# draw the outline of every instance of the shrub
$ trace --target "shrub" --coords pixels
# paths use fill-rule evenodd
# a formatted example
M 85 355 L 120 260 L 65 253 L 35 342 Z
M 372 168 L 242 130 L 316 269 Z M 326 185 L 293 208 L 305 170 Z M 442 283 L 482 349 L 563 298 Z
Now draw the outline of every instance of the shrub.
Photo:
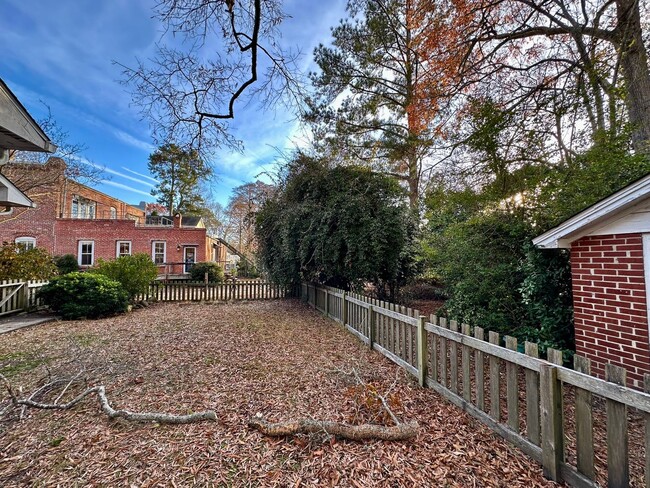
M 52 258 L 44 249 L 40 248 L 25 249 L 21 244 L 5 243 L 0 248 L 0 276 L 4 279 L 35 280 L 48 280 L 57 274 L 57 269 Z
M 190 270 L 190 275 L 193 281 L 203 281 L 206 271 L 208 274 L 208 281 L 212 283 L 219 283 L 224 281 L 224 273 L 222 268 L 218 264 L 210 262 L 200 262 L 193 265 Z
M 128 303 L 128 294 L 118 282 L 112 280 L 105 276 L 91 273 L 72 272 L 68 274 L 54 278 L 38 292 L 38 297 L 43 299 L 44 303 L 57 313 L 61 314 L 64 319 L 95 318 L 115 314 L 126 310 Z
M 140 253 L 132 255 L 124 256 L 109 261 L 99 260 L 97 266 L 93 269 L 93 273 L 100 274 L 120 283 L 131 299 L 137 295 L 146 293 L 150 284 L 157 276 L 157 268 L 147 253 Z
M 55 257 L 54 261 L 58 269 L 60 275 L 64 275 L 69 273 L 74 272 L 79 270 L 79 266 L 76 257 L 72 254 L 67 254 Z

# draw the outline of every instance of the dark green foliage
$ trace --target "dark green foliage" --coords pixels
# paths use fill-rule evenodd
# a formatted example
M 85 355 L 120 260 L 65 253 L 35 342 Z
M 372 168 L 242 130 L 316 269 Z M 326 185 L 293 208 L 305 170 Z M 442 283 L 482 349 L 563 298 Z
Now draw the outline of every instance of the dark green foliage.
M 237 276 L 244 278 L 257 278 L 260 276 L 259 273 L 255 267 L 250 261 L 242 259 L 237 265 Z
M 76 257 L 72 254 L 67 254 L 55 257 L 54 261 L 58 269 L 60 275 L 64 275 L 69 273 L 74 272 L 79 270 L 79 265 Z
M 520 288 L 523 301 L 532 330 L 522 329 L 524 337 L 534 337 L 544 351 L 548 346 L 566 350 L 574 348 L 573 312 L 572 303 L 571 274 L 568 250 L 540 250 L 528 243 L 524 246 L 525 258 L 521 267 L 524 277 Z
M 149 172 L 157 178 L 159 182 L 152 194 L 157 197 L 158 203 L 166 206 L 169 214 L 173 215 L 177 212 L 184 214 L 192 214 L 201 215 L 205 206 L 205 201 L 199 188 L 200 183 L 211 176 L 212 172 L 209 166 L 205 163 L 196 150 L 185 150 L 174 144 L 164 144 L 150 155 L 148 165 Z
M 450 297 L 446 304 L 446 311 L 451 317 L 519 338 L 566 350 L 573 348 L 573 322 L 569 254 L 563 250 L 542 250 L 532 247 L 531 239 L 650 171 L 650 163 L 644 157 L 630 154 L 624 138 L 610 139 L 602 138 L 588 151 L 556 166 L 532 167 L 484 166 L 484 185 L 468 185 L 455 191 L 443 186 L 432 189 L 427 196 L 428 235 L 423 247 L 423 254 L 432 276 L 442 278 Z M 491 164 L 497 160 L 498 147 L 483 126 L 476 126 L 480 129 L 472 141 L 474 151 L 481 150 Z
M 224 273 L 222 267 L 216 263 L 210 262 L 200 262 L 193 265 L 190 270 L 190 276 L 193 281 L 204 281 L 205 273 L 208 273 L 208 281 L 211 283 L 220 283 L 224 281 Z
M 126 311 L 128 303 L 128 294 L 118 282 L 114 281 L 103 275 L 88 273 L 75 272 L 62 276 L 56 277 L 38 291 L 38 297 L 42 298 L 45 304 L 65 319 L 94 318 L 111 315 Z
M 256 230 L 261 261 L 269 271 L 273 280 L 287 284 L 295 284 L 302 280 L 313 281 L 348 288 L 372 282 L 382 289 L 387 285 L 393 290 L 398 281 L 404 278 L 404 270 L 410 270 L 411 250 L 410 212 L 405 202 L 404 193 L 393 179 L 360 167 L 343 167 L 327 168 L 321 162 L 299 155 L 288 167 L 284 183 L 275 196 L 267 201 L 258 214 Z
M 93 269 L 93 273 L 101 274 L 121 284 L 122 288 L 128 293 L 130 298 L 146 293 L 150 284 L 157 276 L 157 268 L 147 253 L 138 253 L 133 255 L 123 256 L 109 261 L 99 260 L 97 266 Z
M 57 269 L 52 258 L 44 249 L 40 248 L 25 249 L 21 244 L 5 243 L 0 247 L 0 279 L 39 280 L 47 280 L 57 274 Z

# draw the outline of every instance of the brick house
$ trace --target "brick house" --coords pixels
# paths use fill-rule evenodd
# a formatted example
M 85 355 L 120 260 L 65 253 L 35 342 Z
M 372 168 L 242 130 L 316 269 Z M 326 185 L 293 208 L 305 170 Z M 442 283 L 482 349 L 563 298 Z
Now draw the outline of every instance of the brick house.
M 649 311 L 650 275 L 650 174 L 586 209 L 533 240 L 534 244 L 542 248 L 565 248 L 570 250 L 575 326 L 576 352 L 591 359 L 593 373 L 603 378 L 605 364 L 609 362 L 626 368 L 629 385 L 638 388 L 643 387 L 643 375 L 650 372 Z
M 69 179 L 64 176 L 65 163 L 59 158 L 50 158 L 46 164 L 14 163 L 5 168 L 12 179 L 36 204 L 36 208 L 14 208 L 0 214 L 0 240 L 45 248 L 52 255 L 74 254 L 81 267 L 90 267 L 99 259 L 113 259 L 125 254 L 148 253 L 159 266 L 159 273 L 166 275 L 184 275 L 189 269 L 186 263 L 214 260 L 216 244 L 207 234 L 201 218 L 177 215 L 173 217 L 146 215 L 144 210 Z

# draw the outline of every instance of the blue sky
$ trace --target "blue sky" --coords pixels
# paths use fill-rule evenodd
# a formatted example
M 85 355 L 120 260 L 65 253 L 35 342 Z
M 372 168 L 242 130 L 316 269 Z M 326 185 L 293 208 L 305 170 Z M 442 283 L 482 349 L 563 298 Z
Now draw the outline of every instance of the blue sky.
M 130 105 L 130 96 L 120 84 L 121 69 L 111 62 L 115 60 L 129 66 L 135 65 L 135 58 L 150 58 L 161 33 L 161 26 L 151 16 L 155 0 L 2 0 L 0 8 L 0 76 L 37 120 L 46 114 L 44 103 L 48 105 L 58 124 L 69 133 L 69 141 L 87 146 L 82 156 L 91 162 L 106 168 L 102 182 L 96 188 L 131 203 L 155 199 L 149 194 L 155 182 L 147 172 L 147 158 L 154 148 L 147 122 L 140 120 L 138 109 Z M 245 144 L 243 153 L 219 152 L 212 162 L 220 179 L 211 185 L 216 199 L 225 205 L 232 188 L 255 179 L 259 174 L 271 168 L 279 150 L 289 149 L 305 137 L 294 116 L 280 107 L 261 113 L 258 106 L 243 107 L 239 105 L 232 133 Z M 283 46 L 300 49 L 303 54 L 301 65 L 305 70 L 313 69 L 312 52 L 317 43 L 329 41 L 331 28 L 344 14 L 344 0 L 321 2 L 310 0 L 284 0 L 284 11 L 292 17 L 280 26 Z

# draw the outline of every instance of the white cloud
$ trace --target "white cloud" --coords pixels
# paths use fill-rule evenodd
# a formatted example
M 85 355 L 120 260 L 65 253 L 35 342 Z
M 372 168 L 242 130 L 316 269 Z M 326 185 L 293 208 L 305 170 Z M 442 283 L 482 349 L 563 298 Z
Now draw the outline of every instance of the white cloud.
M 103 184 L 126 190 L 130 192 L 142 195 L 144 195 L 152 199 L 153 197 L 150 193 L 133 188 L 127 185 L 116 182 L 109 180 L 102 180 L 102 184 Z

